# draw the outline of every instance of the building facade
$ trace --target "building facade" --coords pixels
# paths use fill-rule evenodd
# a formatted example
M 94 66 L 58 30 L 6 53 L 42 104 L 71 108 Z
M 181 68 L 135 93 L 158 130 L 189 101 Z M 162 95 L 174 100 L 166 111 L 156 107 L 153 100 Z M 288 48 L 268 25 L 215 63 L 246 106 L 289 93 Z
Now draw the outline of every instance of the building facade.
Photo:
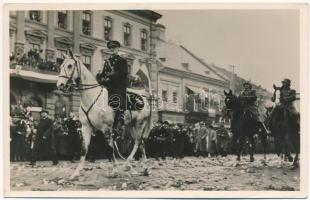
M 200 121 L 217 121 L 221 114 L 224 97 L 223 90 L 229 88 L 229 81 L 215 70 L 204 63 L 196 56 L 184 46 L 165 41 L 164 34 L 165 28 L 162 26 L 160 31 L 161 35 L 158 39 L 156 50 L 156 55 L 158 66 L 158 91 L 158 118 L 163 121 L 167 120 L 176 123 L 194 123 Z
M 106 47 L 108 40 L 117 40 L 121 43 L 120 54 L 128 60 L 129 68 L 129 73 L 136 74 L 141 68 L 143 72 L 150 72 L 145 76 L 147 77 L 146 84 L 156 89 L 157 73 L 155 58 L 155 43 L 158 33 L 156 21 L 162 16 L 156 12 L 145 10 L 132 10 L 128 11 L 124 10 L 117 10 L 102 11 L 90 10 L 68 11 L 64 10 L 58 11 L 47 11 L 32 10 L 28 11 L 11 11 L 10 16 L 10 82 L 11 86 L 10 95 L 10 99 L 11 105 L 22 105 L 32 108 L 35 113 L 44 108 L 48 110 L 52 116 L 57 115 L 67 115 L 70 110 L 78 112 L 80 98 L 76 92 L 66 94 L 57 90 L 56 86 L 57 76 L 59 72 L 59 67 L 63 60 L 63 54 L 70 48 L 82 61 L 89 70 L 95 75 L 103 66 L 104 60 L 112 54 Z M 151 94 L 155 91 L 149 91 Z

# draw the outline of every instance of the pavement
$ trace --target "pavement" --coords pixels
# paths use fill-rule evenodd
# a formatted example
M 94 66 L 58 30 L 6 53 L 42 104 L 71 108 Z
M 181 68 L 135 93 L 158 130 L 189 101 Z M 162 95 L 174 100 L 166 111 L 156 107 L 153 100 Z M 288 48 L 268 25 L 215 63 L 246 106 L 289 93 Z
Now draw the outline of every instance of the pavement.
M 51 161 L 38 161 L 36 166 L 32 167 L 25 162 L 11 162 L 10 169 L 11 176 L 10 183 L 12 191 L 65 191 L 84 190 L 88 191 L 125 190 L 182 190 L 227 191 L 241 191 L 239 190 L 256 191 L 268 190 L 275 191 L 288 191 L 299 190 L 300 186 L 300 173 L 299 169 L 292 169 L 291 164 L 287 162 L 279 166 L 277 156 L 273 155 L 268 155 L 265 163 L 262 155 L 255 155 L 255 160 L 253 163 L 249 162 L 249 156 L 243 157 L 240 162 L 236 162 L 236 156 L 230 155 L 226 157 L 211 158 L 195 157 L 189 157 L 179 160 L 168 158 L 164 160 L 157 161 L 152 158 L 145 162 L 141 161 L 133 161 L 129 164 L 120 160 L 114 165 L 106 160 L 98 160 L 94 163 L 86 162 L 82 175 L 73 180 L 69 180 L 70 175 L 72 174 L 78 163 L 71 163 L 67 161 L 60 161 L 59 165 L 53 166 Z

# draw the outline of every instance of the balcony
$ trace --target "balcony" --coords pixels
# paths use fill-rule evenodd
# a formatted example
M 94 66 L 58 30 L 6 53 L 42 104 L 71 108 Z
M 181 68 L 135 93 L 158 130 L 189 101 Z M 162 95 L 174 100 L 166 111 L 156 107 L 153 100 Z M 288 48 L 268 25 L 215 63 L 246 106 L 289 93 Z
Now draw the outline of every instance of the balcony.
M 217 101 L 211 98 L 211 100 L 210 100 L 207 98 L 200 98 L 202 97 L 198 94 L 190 94 L 185 97 L 184 110 L 186 112 L 187 112 L 208 113 L 212 115 L 217 115 L 221 114 L 221 112 L 223 104 L 222 100 L 219 100 Z
M 15 69 L 17 65 L 22 66 L 22 69 L 25 70 L 40 72 L 40 73 L 57 74 L 59 73 L 59 65 L 55 62 L 45 60 L 41 58 L 40 53 L 36 51 L 31 50 L 26 54 L 25 52 L 22 56 L 16 55 L 11 55 L 10 58 L 10 67 L 11 69 Z

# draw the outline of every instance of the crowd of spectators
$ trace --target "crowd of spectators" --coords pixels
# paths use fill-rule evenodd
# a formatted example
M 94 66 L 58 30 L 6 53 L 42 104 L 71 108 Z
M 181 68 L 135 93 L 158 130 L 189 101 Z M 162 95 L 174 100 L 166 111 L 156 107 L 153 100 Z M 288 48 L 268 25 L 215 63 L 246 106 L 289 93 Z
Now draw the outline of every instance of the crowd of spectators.
M 12 54 L 10 57 L 10 63 L 12 66 L 16 65 L 20 65 L 24 67 L 29 67 L 34 69 L 45 70 L 56 72 L 60 71 L 59 70 L 57 63 L 52 61 L 43 59 L 41 56 L 42 50 L 32 49 L 27 53 L 23 53 L 22 55 L 18 54 Z
M 220 126 L 216 127 L 210 124 L 207 127 L 204 122 L 202 122 L 192 125 L 187 125 L 165 122 L 158 121 L 154 126 L 151 132 L 149 137 L 146 142 L 146 146 L 147 152 L 149 157 L 153 157 L 157 159 L 162 158 L 163 160 L 167 156 L 171 156 L 175 158 L 182 158 L 185 156 L 193 156 L 212 157 L 221 155 L 222 156 L 226 156 L 229 150 L 231 138 L 228 131 L 224 126 L 224 124 L 220 124 Z
M 79 159 L 82 145 L 81 128 L 81 124 L 76 116 L 71 111 L 68 117 L 64 116 L 56 116 L 54 120 L 49 116 L 47 111 L 43 110 L 40 119 L 35 120 L 28 108 L 21 105 L 11 106 L 10 129 L 10 133 L 11 161 L 30 161 L 31 165 L 35 165 L 37 160 L 52 160 L 54 165 L 58 164 L 58 160 L 67 160 L 73 162 Z M 168 156 L 178 159 L 188 156 L 199 156 L 204 157 L 225 156 L 232 153 L 231 134 L 224 124 L 206 124 L 203 122 L 188 125 L 157 121 L 153 127 L 148 138 L 144 141 L 146 149 L 147 157 L 152 157 L 158 159 L 164 159 Z M 101 132 L 96 132 L 92 137 L 87 159 L 93 162 L 97 159 L 109 158 L 111 161 L 112 149 L 109 145 L 107 138 Z M 132 149 L 133 141 L 128 133 L 117 138 L 117 143 L 121 154 L 127 157 Z M 139 158 L 139 151 L 136 157 Z

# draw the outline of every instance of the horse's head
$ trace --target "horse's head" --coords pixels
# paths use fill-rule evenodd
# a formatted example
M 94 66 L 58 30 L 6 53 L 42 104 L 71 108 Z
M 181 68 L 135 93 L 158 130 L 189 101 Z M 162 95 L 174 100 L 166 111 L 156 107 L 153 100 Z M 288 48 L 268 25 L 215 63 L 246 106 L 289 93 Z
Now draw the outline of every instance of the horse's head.
M 57 89 L 58 88 L 62 90 L 68 89 L 73 85 L 78 83 L 81 75 L 81 69 L 79 65 L 78 66 L 79 61 L 77 57 L 74 55 L 73 54 L 71 50 L 69 50 L 69 55 L 63 54 L 64 58 L 64 60 L 60 67 L 60 73 L 58 77 L 57 85 Z
M 276 105 L 280 103 L 280 89 L 282 88 L 275 86 L 277 85 L 273 84 L 274 91 L 272 99 L 273 103 L 274 101 Z
M 237 101 L 237 97 L 233 94 L 232 95 L 232 91 L 230 89 L 228 94 L 224 89 L 225 101 L 226 109 L 228 110 L 232 110 L 236 105 Z
M 225 108 L 227 116 L 231 117 L 231 115 L 234 109 L 235 111 L 235 108 L 237 108 L 238 99 L 234 94 L 233 95 L 231 90 L 230 89 L 228 93 L 224 90 L 225 99 L 224 102 L 225 100 L 226 110 Z

